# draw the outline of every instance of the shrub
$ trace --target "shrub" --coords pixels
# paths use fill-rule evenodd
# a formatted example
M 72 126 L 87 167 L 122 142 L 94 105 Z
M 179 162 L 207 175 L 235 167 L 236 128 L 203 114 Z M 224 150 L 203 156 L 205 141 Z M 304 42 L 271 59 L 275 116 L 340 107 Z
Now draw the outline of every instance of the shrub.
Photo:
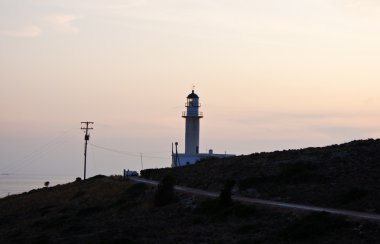
M 231 198 L 232 193 L 231 193 L 233 188 L 235 184 L 235 181 L 233 180 L 230 180 L 226 181 L 223 189 L 220 194 L 219 199 L 221 206 L 230 206 L 233 204 L 232 197 Z
M 94 180 L 98 179 L 107 178 L 107 176 L 103 175 L 99 175 L 101 174 L 94 176 L 90 178 L 87 179 L 90 180 Z
M 169 176 L 164 177 L 158 186 L 155 194 L 155 198 L 154 202 L 155 206 L 163 206 L 171 203 L 176 201 L 176 199 L 174 191 L 175 180 L 173 176 L 167 175 Z

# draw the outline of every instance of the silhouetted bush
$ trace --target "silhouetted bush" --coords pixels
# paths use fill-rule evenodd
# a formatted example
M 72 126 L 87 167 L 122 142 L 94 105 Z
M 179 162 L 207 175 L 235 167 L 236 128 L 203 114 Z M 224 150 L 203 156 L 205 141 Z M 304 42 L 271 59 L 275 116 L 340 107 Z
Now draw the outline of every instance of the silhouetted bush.
M 45 187 L 48 187 L 50 183 L 49 181 L 46 181 L 44 184 Z
M 79 182 L 83 180 L 79 177 L 78 176 L 75 180 L 75 182 Z
M 107 176 L 103 175 L 98 175 L 94 176 L 90 178 L 87 179 L 89 180 L 94 180 L 98 179 L 107 178 Z
M 231 206 L 233 202 L 232 199 L 231 194 L 232 196 L 232 190 L 235 184 L 235 181 L 233 180 L 229 180 L 227 181 L 226 181 L 223 189 L 220 194 L 219 199 L 221 206 Z
M 163 179 L 159 184 L 156 191 L 155 198 L 154 202 L 155 206 L 163 206 L 172 203 L 176 201 L 176 198 L 174 192 L 175 178 L 169 175 L 163 178 Z
M 173 170 L 172 168 L 161 168 L 159 169 L 145 169 L 140 171 L 140 173 L 141 177 L 149 179 L 161 179 L 165 178 L 163 176 L 167 174 L 167 172 Z
M 256 208 L 254 206 L 235 203 L 232 200 L 231 192 L 236 182 L 232 180 L 227 180 L 224 187 L 218 199 L 212 199 L 206 200 L 202 202 L 196 207 L 195 212 L 199 214 L 215 215 L 223 218 L 232 215 L 239 218 L 243 218 L 248 217 L 252 215 L 256 212 Z

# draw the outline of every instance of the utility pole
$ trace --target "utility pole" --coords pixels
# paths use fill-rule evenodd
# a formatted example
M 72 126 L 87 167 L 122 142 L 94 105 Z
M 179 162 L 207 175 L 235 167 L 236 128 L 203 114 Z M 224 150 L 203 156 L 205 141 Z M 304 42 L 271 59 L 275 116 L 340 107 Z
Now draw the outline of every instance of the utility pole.
M 144 154 L 140 153 L 140 158 L 141 166 L 141 170 L 143 170 L 143 155 Z
M 181 166 L 180 165 L 178 154 L 178 142 L 175 142 L 175 167 Z
M 84 159 L 84 181 L 86 178 L 86 165 L 87 151 L 87 147 L 88 141 L 90 137 L 89 133 L 89 129 L 90 130 L 94 129 L 91 127 L 90 129 L 89 125 L 92 124 L 94 124 L 94 122 L 90 122 L 86 121 L 88 122 L 81 122 L 81 124 L 85 124 L 85 127 L 81 127 L 82 130 L 85 130 L 85 142 Z

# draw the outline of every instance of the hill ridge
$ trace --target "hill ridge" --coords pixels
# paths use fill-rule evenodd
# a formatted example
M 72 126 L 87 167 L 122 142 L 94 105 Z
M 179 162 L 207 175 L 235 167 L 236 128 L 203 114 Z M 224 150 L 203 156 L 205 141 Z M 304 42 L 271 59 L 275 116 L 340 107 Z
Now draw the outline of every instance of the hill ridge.
M 190 165 L 176 168 L 148 169 L 141 171 L 142 177 L 149 179 L 159 180 L 169 173 L 177 179 L 178 184 L 190 187 L 216 191 L 220 190 L 226 180 L 235 180 L 237 184 L 235 191 L 244 196 L 273 200 L 279 200 L 293 203 L 317 205 L 324 207 L 340 208 L 367 212 L 380 213 L 380 139 L 368 139 L 366 140 L 356 140 L 338 145 L 336 144 L 323 147 L 310 147 L 302 149 L 293 149 L 280 151 L 256 153 L 221 159 L 211 159 L 203 160 L 194 165 Z

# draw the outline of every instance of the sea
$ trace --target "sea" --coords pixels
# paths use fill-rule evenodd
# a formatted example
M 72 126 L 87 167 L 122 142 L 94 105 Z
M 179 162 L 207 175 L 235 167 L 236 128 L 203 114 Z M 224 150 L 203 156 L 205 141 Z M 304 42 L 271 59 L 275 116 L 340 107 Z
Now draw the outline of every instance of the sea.
M 2 198 L 11 195 L 18 194 L 30 191 L 34 189 L 43 188 L 45 182 L 49 181 L 49 186 L 54 186 L 59 184 L 63 184 L 75 181 L 76 176 L 62 176 L 40 175 L 26 175 L 0 174 L 0 198 Z

